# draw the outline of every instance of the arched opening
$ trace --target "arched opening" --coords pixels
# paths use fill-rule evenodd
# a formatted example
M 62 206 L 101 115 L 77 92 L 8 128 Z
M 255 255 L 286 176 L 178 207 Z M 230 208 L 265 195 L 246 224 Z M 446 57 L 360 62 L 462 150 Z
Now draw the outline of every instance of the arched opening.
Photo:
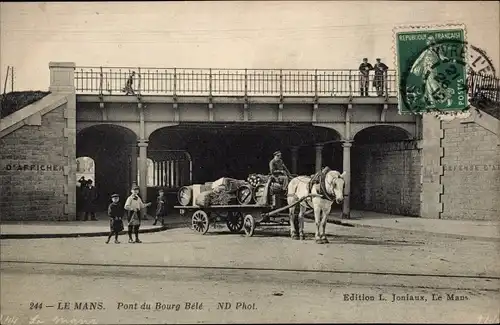
M 137 138 L 134 132 L 126 128 L 120 126 L 107 124 L 89 127 L 82 130 L 77 134 L 76 146 L 77 150 L 77 157 L 86 157 L 91 158 L 94 162 L 94 182 L 96 186 L 98 197 L 95 203 L 97 211 L 105 211 L 111 195 L 115 193 L 119 194 L 122 200 L 128 195 L 131 186 L 134 180 L 133 171 L 132 157 L 135 157 Z
M 363 129 L 354 136 L 354 144 L 352 148 L 351 183 L 351 205 L 353 209 L 366 210 L 390 214 L 415 216 L 419 214 L 420 208 L 420 154 L 416 142 L 407 131 L 396 126 L 386 125 L 380 125 Z
M 76 179 L 79 180 L 83 181 L 92 180 L 95 185 L 95 164 L 94 160 L 90 157 L 78 157 L 76 160 L 77 168 L 76 175 Z M 77 182 L 77 186 L 81 186 L 81 182 Z
M 160 129 L 153 132 L 149 138 L 148 155 L 156 164 L 166 152 L 188 152 L 192 160 L 192 183 L 197 184 L 214 181 L 222 177 L 245 179 L 252 173 L 269 174 L 269 163 L 273 156 L 273 152 L 279 150 L 283 153 L 283 159 L 288 168 L 292 171 L 292 147 L 298 147 L 297 160 L 297 174 L 308 175 L 315 173 L 315 143 L 325 143 L 322 152 L 323 160 L 322 164 L 338 170 L 342 169 L 342 150 L 340 142 L 340 135 L 332 129 L 314 126 L 309 123 L 270 124 L 263 123 L 183 123 L 179 125 Z M 179 185 L 186 185 L 189 174 L 187 164 L 183 171 L 186 175 Z M 176 202 L 176 197 L 172 196 L 172 201 Z
M 244 179 L 251 173 L 268 173 L 269 165 L 273 152 L 277 150 L 282 151 L 284 160 L 290 169 L 292 165 L 292 147 L 299 147 L 297 168 L 297 172 L 303 174 L 315 173 L 315 144 L 326 142 L 323 151 L 323 164 L 336 165 L 343 160 L 332 153 L 340 148 L 340 136 L 334 130 L 312 126 L 308 124 L 279 125 L 234 123 L 230 124 L 199 124 L 191 123 L 157 130 L 149 137 L 148 158 L 152 153 L 164 150 L 176 150 L 187 151 L 192 156 L 193 164 L 193 182 L 198 183 L 210 181 L 222 177 L 230 177 Z

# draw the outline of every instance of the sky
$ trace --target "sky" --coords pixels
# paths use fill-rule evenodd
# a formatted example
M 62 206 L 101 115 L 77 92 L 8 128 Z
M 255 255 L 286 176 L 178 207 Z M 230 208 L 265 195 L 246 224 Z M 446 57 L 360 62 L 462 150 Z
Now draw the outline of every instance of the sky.
M 373 62 L 377 56 L 390 67 L 394 67 L 393 30 L 395 26 L 452 23 L 466 24 L 468 42 L 481 48 L 490 56 L 498 73 L 500 66 L 499 34 L 500 28 L 500 4 L 495 1 L 484 2 L 480 1 L 413 2 L 397 1 L 286 1 L 150 2 L 51 2 L 0 3 L 0 77 L 3 85 L 7 66 L 14 66 L 14 90 L 47 90 L 49 86 L 49 61 L 75 62 L 77 66 L 91 66 L 181 68 L 267 68 L 356 69 L 363 57 L 368 57 Z

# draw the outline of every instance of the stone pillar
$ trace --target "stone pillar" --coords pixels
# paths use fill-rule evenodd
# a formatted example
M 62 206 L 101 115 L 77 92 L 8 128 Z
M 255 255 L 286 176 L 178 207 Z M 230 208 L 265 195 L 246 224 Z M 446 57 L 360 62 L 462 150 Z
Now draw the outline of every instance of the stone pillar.
M 63 133 L 64 139 L 63 148 L 63 152 L 66 162 L 63 171 L 65 177 L 64 192 L 65 200 L 64 198 L 63 216 L 54 216 L 60 220 L 66 220 L 73 221 L 77 219 L 76 210 L 76 142 L 76 92 L 74 83 L 75 63 L 71 62 L 49 62 L 50 76 L 50 82 L 49 91 L 55 95 L 62 95 L 66 97 L 67 101 L 64 108 L 64 115 L 65 123 Z
M 142 200 L 145 202 L 147 201 L 147 151 L 148 141 L 146 140 L 142 139 L 138 141 L 139 153 L 139 178 L 140 176 L 139 182 L 139 186 Z
M 315 150 L 316 148 L 316 157 L 315 168 L 316 172 L 320 172 L 322 168 L 322 153 L 323 145 L 316 145 Z
M 292 174 L 297 174 L 298 157 L 298 153 L 299 147 L 293 147 L 291 148 L 292 170 Z
M 130 180 L 131 178 L 130 191 L 131 187 L 135 184 L 138 184 L 137 163 L 138 162 L 137 145 L 133 144 L 130 149 L 130 155 L 131 159 L 130 164 Z
M 421 203 L 420 210 L 420 216 L 426 218 L 432 218 L 436 219 L 440 218 L 443 208 L 441 200 L 441 195 L 443 192 L 443 187 L 441 183 L 441 177 L 443 174 L 443 168 L 441 161 L 444 151 L 441 145 L 441 141 L 444 135 L 442 128 L 442 122 L 430 112 L 422 115 L 422 139 L 419 144 L 419 149 L 421 149 L 421 162 L 422 166 L 421 183 L 421 192 L 420 199 Z
M 352 141 L 342 141 L 343 153 L 343 172 L 346 172 L 344 179 L 345 180 L 344 197 L 342 214 L 342 218 L 350 218 L 350 185 L 351 179 L 350 175 L 351 171 L 351 153 Z

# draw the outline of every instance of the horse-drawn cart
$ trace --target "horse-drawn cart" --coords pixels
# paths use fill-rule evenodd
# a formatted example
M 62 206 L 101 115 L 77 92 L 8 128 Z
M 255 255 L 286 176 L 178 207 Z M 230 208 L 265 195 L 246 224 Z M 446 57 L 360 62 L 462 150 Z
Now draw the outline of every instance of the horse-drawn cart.
M 258 184 L 255 187 L 248 184 L 243 184 L 237 189 L 235 194 L 236 204 L 211 205 L 201 206 L 196 204 L 196 196 L 199 193 L 194 186 L 181 188 L 179 192 L 179 201 L 180 205 L 173 207 L 186 216 L 191 216 L 192 224 L 192 229 L 202 234 L 207 232 L 211 224 L 225 223 L 230 232 L 239 233 L 242 229 L 247 236 L 253 236 L 256 227 L 285 227 L 290 225 L 288 210 L 289 208 L 302 202 L 304 198 L 290 205 L 286 205 L 286 190 L 271 177 L 263 184 Z

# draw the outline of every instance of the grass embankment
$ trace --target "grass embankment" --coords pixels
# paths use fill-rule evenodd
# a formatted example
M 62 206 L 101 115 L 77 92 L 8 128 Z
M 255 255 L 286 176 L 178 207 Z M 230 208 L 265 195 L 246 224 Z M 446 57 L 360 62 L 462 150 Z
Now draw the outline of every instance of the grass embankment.
M 46 91 L 19 91 L 17 92 L 11 92 L 4 95 L 0 95 L 1 110 L 0 114 L 0 118 L 3 118 L 41 99 L 50 93 Z

